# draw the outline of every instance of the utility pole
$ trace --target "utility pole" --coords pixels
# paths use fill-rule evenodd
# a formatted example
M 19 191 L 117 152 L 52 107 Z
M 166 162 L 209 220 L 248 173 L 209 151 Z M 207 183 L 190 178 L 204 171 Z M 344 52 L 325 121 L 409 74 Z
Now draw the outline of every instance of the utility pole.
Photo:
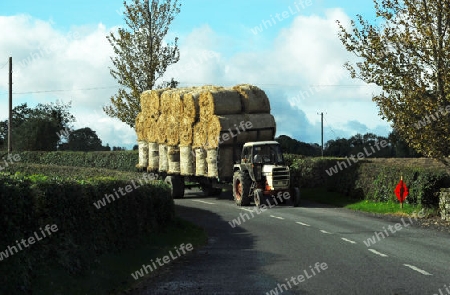
M 323 112 L 320 113 L 321 117 L 321 155 L 323 159 L 324 146 L 323 143 Z
M 12 128 L 12 57 L 9 57 L 9 110 L 8 129 L 8 153 L 9 155 L 12 151 L 12 144 L 11 140 L 12 140 L 11 134 Z

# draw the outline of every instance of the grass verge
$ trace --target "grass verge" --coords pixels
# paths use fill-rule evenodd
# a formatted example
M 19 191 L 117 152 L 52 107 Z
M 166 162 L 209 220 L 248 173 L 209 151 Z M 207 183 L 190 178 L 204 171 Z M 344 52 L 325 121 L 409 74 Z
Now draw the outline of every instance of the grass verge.
M 303 188 L 301 191 L 301 196 L 302 198 L 313 202 L 331 205 L 350 209 L 360 211 L 384 214 L 406 215 L 410 215 L 423 209 L 422 207 L 404 203 L 402 208 L 400 208 L 400 203 L 396 202 L 376 202 L 365 200 L 355 200 L 335 192 L 330 192 L 325 189 L 327 188 Z
M 103 255 L 99 260 L 96 267 L 89 273 L 77 276 L 71 276 L 67 272 L 56 265 L 56 263 L 48 263 L 46 267 L 40 271 L 40 275 L 34 279 L 33 284 L 34 294 L 40 295 L 57 294 L 71 295 L 80 294 L 88 295 L 93 294 L 97 295 L 117 293 L 125 290 L 133 286 L 137 281 L 132 278 L 131 274 L 142 267 L 143 264 L 150 264 L 150 261 L 168 255 L 169 250 L 172 250 L 182 244 L 191 243 L 194 249 L 196 249 L 207 243 L 207 234 L 203 229 L 176 217 L 176 220 L 162 232 L 144 238 L 140 245 L 130 245 L 130 248 L 119 253 L 114 253 Z

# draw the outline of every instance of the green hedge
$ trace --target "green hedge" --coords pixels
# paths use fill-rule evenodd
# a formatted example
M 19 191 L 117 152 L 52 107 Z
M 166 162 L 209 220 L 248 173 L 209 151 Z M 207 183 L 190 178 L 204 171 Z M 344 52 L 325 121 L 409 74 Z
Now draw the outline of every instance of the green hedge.
M 92 204 L 103 197 L 129 185 L 132 180 L 139 180 L 142 174 L 136 173 L 120 173 L 99 169 L 94 170 L 85 168 L 28 165 L 18 163 L 10 166 L 7 173 L 0 173 L 0 247 L 0 251 L 5 251 L 10 246 L 16 246 L 16 240 L 27 239 L 46 225 L 57 225 L 58 231 L 51 236 L 28 247 L 11 256 L 0 261 L 0 294 L 15 294 L 32 290 L 31 279 L 42 266 L 54 263 L 58 264 L 66 270 L 68 275 L 81 275 L 89 271 L 100 255 L 131 247 L 139 243 L 141 237 L 161 230 L 174 219 L 174 204 L 167 185 L 160 181 L 144 183 L 139 187 L 98 209 Z M 32 170 L 40 172 L 32 175 Z M 23 169 L 26 165 L 29 169 Z M 16 172 L 21 170 L 26 172 Z
M 393 191 L 402 176 L 409 189 L 409 194 L 405 202 L 412 204 L 419 204 L 425 207 L 430 207 L 437 208 L 438 204 L 438 193 L 442 187 L 450 187 L 450 176 L 445 169 L 429 167 L 424 168 L 417 165 L 400 165 L 386 161 L 385 163 L 381 161 L 361 160 L 356 163 L 352 162 L 349 166 L 346 159 L 330 158 L 310 158 L 287 156 L 291 168 L 292 180 L 295 186 L 312 188 L 319 187 L 325 187 L 329 190 L 341 193 L 355 199 L 364 199 L 378 202 L 395 201 L 397 200 Z M 336 167 L 337 173 L 333 173 L 330 177 L 330 167 L 335 167 L 338 161 L 347 163 L 347 169 L 342 163 L 340 168 Z
M 27 163 L 32 163 L 50 165 L 89 167 L 102 168 L 126 171 L 136 171 L 136 164 L 138 164 L 138 151 L 128 151 L 80 152 L 63 151 L 55 152 L 33 152 L 28 151 L 24 152 L 20 152 L 20 162 Z

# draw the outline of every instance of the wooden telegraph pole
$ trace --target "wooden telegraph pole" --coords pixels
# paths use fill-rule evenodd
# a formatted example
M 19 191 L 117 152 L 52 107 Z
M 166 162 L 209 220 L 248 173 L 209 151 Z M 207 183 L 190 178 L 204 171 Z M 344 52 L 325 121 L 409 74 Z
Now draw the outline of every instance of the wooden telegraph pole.
M 9 110 L 8 129 L 8 153 L 9 155 L 12 151 L 12 139 L 11 135 L 12 129 L 12 57 L 9 57 Z

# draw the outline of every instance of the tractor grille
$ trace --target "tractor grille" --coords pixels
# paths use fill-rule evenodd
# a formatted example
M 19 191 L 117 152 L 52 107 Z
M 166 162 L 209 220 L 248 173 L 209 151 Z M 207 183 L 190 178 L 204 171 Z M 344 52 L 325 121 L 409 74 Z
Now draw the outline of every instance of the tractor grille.
M 285 187 L 289 187 L 290 173 L 288 169 L 284 167 L 285 168 L 273 168 L 272 174 L 273 176 L 273 184 L 274 188 Z

